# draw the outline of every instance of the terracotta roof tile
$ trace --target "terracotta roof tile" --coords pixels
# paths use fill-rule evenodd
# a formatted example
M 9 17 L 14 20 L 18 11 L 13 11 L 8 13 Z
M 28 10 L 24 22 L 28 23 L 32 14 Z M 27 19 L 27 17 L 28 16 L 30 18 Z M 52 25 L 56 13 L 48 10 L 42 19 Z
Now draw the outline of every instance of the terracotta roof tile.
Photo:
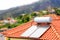
M 31 25 L 35 25 L 36 23 L 32 21 L 28 22 L 19 26 L 18 26 L 15 28 L 13 28 L 9 30 L 3 32 L 1 33 L 7 36 L 12 35 L 12 33 L 15 37 L 14 33 L 15 35 L 16 33 L 16 37 L 18 33 L 19 35 L 28 29 Z
M 60 40 L 60 19 L 57 15 L 53 14 L 50 14 L 45 16 L 49 16 L 53 18 L 53 21 L 51 23 L 51 27 L 38 39 L 42 39 L 53 40 Z M 35 25 L 36 23 L 32 21 L 29 22 L 24 24 L 10 30 L 3 32 L 2 32 L 5 36 L 10 37 L 22 37 L 20 35 L 28 29 L 31 25 Z

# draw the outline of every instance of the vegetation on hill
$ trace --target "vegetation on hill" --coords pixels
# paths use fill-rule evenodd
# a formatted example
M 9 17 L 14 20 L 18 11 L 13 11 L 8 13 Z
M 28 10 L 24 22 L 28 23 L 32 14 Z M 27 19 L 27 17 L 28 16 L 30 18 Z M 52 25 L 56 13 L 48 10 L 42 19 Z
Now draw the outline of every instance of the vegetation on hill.
M 12 28 L 16 27 L 21 24 L 25 23 L 31 20 L 35 17 L 37 16 L 41 16 L 45 15 L 50 14 L 47 10 L 40 10 L 42 11 L 33 12 L 29 14 L 28 13 L 22 14 L 19 16 L 14 18 L 16 21 L 17 19 L 17 22 L 13 24 L 8 23 L 3 25 L 0 25 L 0 28 Z M 60 15 L 60 9 L 58 8 L 59 9 L 55 8 L 55 14 Z M 0 22 L 0 24 L 4 24 L 2 23 Z
M 4 27 L 8 28 L 12 28 L 16 27 L 21 24 L 25 23 L 29 21 L 35 17 L 38 16 L 40 16 L 45 15 L 40 11 L 38 12 L 33 12 L 29 14 L 28 13 L 20 15 L 20 16 L 14 18 L 16 21 L 17 19 L 17 22 L 13 24 L 7 23 L 3 25 L 0 26 L 0 28 L 4 28 Z M 3 24 L 2 22 L 1 24 Z

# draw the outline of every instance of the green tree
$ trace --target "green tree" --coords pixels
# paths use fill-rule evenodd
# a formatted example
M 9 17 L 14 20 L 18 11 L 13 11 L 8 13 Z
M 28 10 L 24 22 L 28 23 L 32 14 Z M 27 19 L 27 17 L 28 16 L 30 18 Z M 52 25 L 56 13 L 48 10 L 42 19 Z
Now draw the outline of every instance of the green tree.
M 60 10 L 57 9 L 56 12 L 57 15 L 60 15 Z
M 38 15 L 35 13 L 31 13 L 31 16 L 35 16 L 34 17 Z

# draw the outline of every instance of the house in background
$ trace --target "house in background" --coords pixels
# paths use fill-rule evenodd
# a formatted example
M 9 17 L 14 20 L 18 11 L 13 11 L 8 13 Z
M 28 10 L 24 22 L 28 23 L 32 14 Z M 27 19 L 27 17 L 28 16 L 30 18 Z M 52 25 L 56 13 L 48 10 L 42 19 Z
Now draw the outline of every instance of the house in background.
M 56 13 L 55 9 L 50 6 L 49 6 L 47 11 L 52 14 L 55 14 Z
M 7 19 L 3 20 L 4 25 L 5 24 L 8 23 L 12 24 L 17 23 L 15 22 L 17 21 L 12 18 L 8 17 Z
M 32 20 L 15 28 L 12 28 L 12 29 L 5 31 L 0 34 L 1 35 L 1 34 L 4 34 L 2 35 L 4 37 L 5 40 L 11 39 L 10 40 L 60 40 L 60 16 L 58 16 L 54 14 L 45 15 L 44 17 L 51 17 L 52 18 L 52 21 L 51 24 L 48 27 L 40 27 L 40 30 L 39 27 L 36 29 L 36 27 L 32 27 L 32 25 L 37 25 L 37 23 L 34 21 Z M 45 24 L 41 24 L 41 25 L 45 25 Z M 32 29 L 33 28 L 33 30 Z M 29 30 L 29 32 L 28 31 Z M 31 27 L 32 27 L 32 28 Z M 31 29 L 30 28 L 31 28 Z M 32 30 L 32 31 L 31 30 Z M 35 30 L 35 31 L 34 30 Z M 31 34 L 30 34 L 31 33 Z

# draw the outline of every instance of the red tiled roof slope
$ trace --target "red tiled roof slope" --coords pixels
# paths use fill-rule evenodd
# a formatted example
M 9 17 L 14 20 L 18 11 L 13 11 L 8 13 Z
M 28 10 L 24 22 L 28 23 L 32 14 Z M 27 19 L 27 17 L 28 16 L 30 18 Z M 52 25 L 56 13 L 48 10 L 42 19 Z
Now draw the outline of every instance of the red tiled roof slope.
M 17 28 L 13 28 L 9 30 L 2 32 L 2 34 L 6 35 L 4 36 L 13 37 L 20 37 L 20 33 L 21 34 L 25 31 L 30 27 L 32 26 L 30 25 L 35 25 L 37 23 L 33 22 L 33 20 L 30 21 L 26 23 L 16 27 Z
M 51 27 L 44 35 L 43 34 L 41 38 L 43 39 L 44 38 L 50 40 L 60 40 L 60 18 L 56 15 L 55 14 L 53 15 L 50 14 L 50 15 L 47 16 L 49 16 L 52 15 L 51 16 L 53 19 L 52 24 L 51 22 Z
M 52 40 L 60 40 L 60 20 L 59 16 L 58 16 L 54 14 L 50 14 L 45 16 L 49 16 L 52 17 L 53 21 L 52 19 L 50 30 L 49 28 L 39 39 L 43 39 Z M 3 32 L 4 35 L 8 37 L 20 37 L 21 34 L 28 29 L 31 25 L 35 25 L 36 23 L 32 21 L 31 21 L 27 23 L 19 26 L 10 30 Z

